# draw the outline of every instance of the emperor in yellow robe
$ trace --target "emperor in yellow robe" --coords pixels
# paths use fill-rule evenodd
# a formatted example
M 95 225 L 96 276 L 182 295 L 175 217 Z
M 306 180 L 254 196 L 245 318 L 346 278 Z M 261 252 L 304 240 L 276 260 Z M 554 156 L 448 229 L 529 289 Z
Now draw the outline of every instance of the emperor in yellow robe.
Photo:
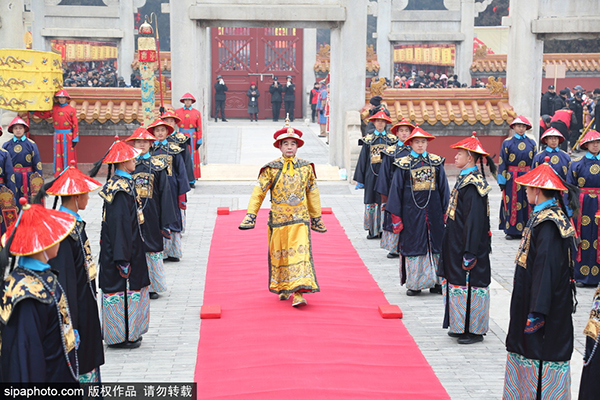
M 240 228 L 245 229 L 254 227 L 256 216 L 268 191 L 271 190 L 271 209 L 268 222 L 269 262 L 269 290 L 276 294 L 309 293 L 320 291 L 316 278 L 312 254 L 310 228 L 319 232 L 326 231 L 321 219 L 321 206 L 313 163 L 294 157 L 286 158 L 282 157 L 265 165 L 260 171 L 258 182 L 253 191 L 249 204 L 247 214 Z

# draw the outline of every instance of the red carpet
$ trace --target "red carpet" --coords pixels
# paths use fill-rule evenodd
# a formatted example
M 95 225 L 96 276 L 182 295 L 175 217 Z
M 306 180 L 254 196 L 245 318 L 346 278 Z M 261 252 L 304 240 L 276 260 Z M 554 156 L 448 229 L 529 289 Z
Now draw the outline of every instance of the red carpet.
M 204 303 L 222 305 L 222 318 L 202 320 L 195 379 L 198 384 L 199 398 L 308 399 L 449 399 L 448 395 L 401 321 L 381 318 L 377 306 L 388 303 L 333 214 L 322 216 L 329 231 L 324 234 L 312 233 L 313 249 L 317 278 L 322 292 L 305 295 L 309 305 L 295 310 L 289 301 L 279 301 L 277 295 L 268 291 L 267 239 L 266 227 L 267 211 L 261 210 L 257 219 L 257 229 L 242 232 L 237 227 L 245 215 L 245 210 L 217 216 L 208 262 Z

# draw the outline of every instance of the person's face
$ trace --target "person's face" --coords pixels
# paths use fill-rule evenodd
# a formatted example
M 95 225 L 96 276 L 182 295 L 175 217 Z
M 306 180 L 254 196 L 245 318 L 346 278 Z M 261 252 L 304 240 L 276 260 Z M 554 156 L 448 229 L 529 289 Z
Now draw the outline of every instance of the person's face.
M 588 151 L 593 154 L 596 155 L 600 152 L 600 141 L 593 141 L 589 143 L 588 142 L 587 147 Z
M 58 253 L 60 245 L 60 242 L 50 247 L 45 250 L 45 253 L 48 258 L 48 260 L 52 259 L 56 257 Z
M 396 133 L 399 140 L 403 142 L 407 139 L 411 132 L 410 128 L 406 126 L 402 126 L 397 129 Z
M 314 88 L 318 90 L 320 86 L 319 84 L 315 84 L 314 87 Z
M 145 140 L 137 139 L 133 141 L 133 147 L 142 150 L 142 154 L 147 154 L 150 149 L 152 142 L 149 140 Z
M 292 79 L 291 78 L 287 78 L 287 82 L 290 83 L 292 82 Z
M 549 92 L 554 94 L 555 93 L 555 89 L 549 89 Z
M 87 206 L 89 199 L 89 193 L 84 193 L 82 194 L 76 195 L 76 200 L 77 208 L 80 210 L 85 210 Z
M 537 205 L 538 198 L 539 196 L 540 190 L 541 189 L 532 187 L 526 186 L 526 194 L 528 203 L 531 204 Z
M 435 75 L 434 73 L 434 77 L 436 80 L 439 79 L 439 74 L 436 73 Z
M 455 157 L 455 164 L 457 168 L 462 169 L 463 169 L 473 161 L 473 159 L 469 152 L 463 149 L 458 149 L 457 153 Z
M 285 139 L 280 142 L 280 149 L 284 157 L 294 157 L 296 154 L 298 148 L 297 141 L 294 139 Z
M 517 134 L 522 135 L 524 134 L 527 129 L 527 126 L 523 124 L 518 123 L 513 126 L 513 129 Z
M 170 117 L 168 118 L 163 118 L 163 121 L 168 124 L 172 126 L 173 127 L 175 127 L 176 123 L 176 120 L 174 118 L 170 118 Z
M 23 125 L 19 124 L 18 125 L 14 125 L 12 129 L 13 131 L 13 135 L 18 138 L 21 138 L 25 133 L 25 128 Z
M 61 105 L 66 103 L 67 99 L 66 97 L 57 97 L 57 99 L 59 103 L 60 105 L 61 103 Z
M 163 141 L 168 135 L 168 130 L 165 126 L 161 125 L 160 125 L 156 127 L 155 128 L 153 132 L 154 136 L 160 141 Z
M 119 169 L 121 169 L 125 171 L 126 172 L 130 173 L 134 172 L 136 165 L 135 159 L 131 159 L 131 160 L 126 161 L 119 164 Z
M 548 137 L 546 140 L 546 144 L 551 148 L 553 149 L 557 147 L 559 144 L 559 138 L 557 137 Z
M 386 125 L 386 121 L 382 119 L 375 119 L 374 122 L 375 129 L 379 132 L 383 132 L 385 129 Z
M 190 108 L 192 104 L 192 100 L 190 99 L 185 99 L 184 101 L 184 105 L 189 108 L 189 106 Z
M 424 138 L 417 138 L 412 140 L 410 144 L 413 150 L 418 154 L 422 154 L 426 151 L 428 143 L 428 140 Z
M 424 71 L 419 71 L 419 73 L 418 73 L 420 77 L 423 77 L 424 75 Z

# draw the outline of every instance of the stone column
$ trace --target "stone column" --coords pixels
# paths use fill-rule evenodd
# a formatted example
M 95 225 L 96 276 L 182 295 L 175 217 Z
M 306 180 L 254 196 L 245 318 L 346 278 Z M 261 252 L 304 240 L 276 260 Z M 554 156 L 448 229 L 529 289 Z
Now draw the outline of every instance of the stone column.
M 32 49 L 40 51 L 46 51 L 45 44 L 45 40 L 41 33 L 41 32 L 44 27 L 45 1 L 32 1 L 30 8 L 32 15 L 33 13 L 32 20 L 31 30 L 32 36 Z M 0 0 L 0 4 L 4 0 Z M 0 37 L 2 36 L 0 33 Z
M 198 100 L 193 106 L 201 112 L 203 124 L 203 132 L 207 131 L 207 122 L 210 117 L 210 80 L 210 37 L 208 28 L 200 27 L 197 21 L 189 19 L 188 11 L 190 6 L 197 2 L 194 0 L 181 0 L 170 3 L 171 60 L 172 90 L 172 101 L 174 106 L 179 107 L 179 100 L 184 93 L 189 92 Z M 205 153 L 207 137 L 204 135 L 201 150 L 202 162 L 205 162 L 206 155 Z
M 23 38 L 25 31 L 23 23 L 23 15 L 24 9 L 23 0 L 0 0 L 0 48 L 5 48 L 24 49 L 25 45 Z M 0 124 L 6 128 L 11 121 L 16 116 L 16 112 L 0 109 Z M 6 134 L 0 140 L 0 144 L 10 138 L 10 134 Z
M 130 82 L 130 78 L 132 71 L 131 65 L 135 55 L 134 18 L 134 7 L 132 1 L 119 1 L 120 28 L 123 30 L 123 37 L 120 39 L 118 55 L 118 75 L 123 76 L 126 82 Z
M 305 121 L 310 121 L 311 116 L 310 91 L 314 86 L 315 79 L 314 66 L 316 62 L 317 44 L 317 30 L 313 28 L 310 29 L 306 28 L 303 31 L 303 80 L 304 88 L 302 88 L 302 104 L 304 112 L 304 117 Z
M 473 60 L 474 17 L 474 0 L 461 0 L 461 31 L 465 36 L 463 41 L 456 46 L 455 73 L 461 83 L 466 83 L 469 87 L 471 84 L 471 79 L 470 70 Z
M 391 0 L 379 0 L 377 4 L 377 59 L 380 66 L 379 76 L 386 77 L 390 79 L 393 83 L 394 76 L 392 50 L 388 35 L 391 31 L 391 15 L 392 7 Z
M 509 102 L 517 114 L 524 115 L 533 124 L 533 129 L 529 131 L 533 139 L 537 141 L 539 129 L 539 123 L 541 95 L 541 86 L 543 59 L 543 41 L 537 39 L 537 37 L 531 30 L 532 21 L 538 18 L 539 5 L 537 0 L 522 1 L 518 0 L 510 0 L 510 17 L 503 18 L 503 25 L 510 25 L 506 73 L 509 96 Z
M 342 4 L 346 9 L 346 20 L 337 28 L 331 30 L 331 83 L 330 130 L 330 164 L 349 169 L 346 163 L 349 158 L 351 146 L 357 146 L 357 143 L 350 143 L 345 127 L 346 116 L 348 111 L 358 111 L 364 106 L 365 96 L 366 73 L 365 69 L 366 61 L 366 50 L 367 0 L 342 0 Z M 348 62 L 348 56 L 352 54 L 352 62 Z

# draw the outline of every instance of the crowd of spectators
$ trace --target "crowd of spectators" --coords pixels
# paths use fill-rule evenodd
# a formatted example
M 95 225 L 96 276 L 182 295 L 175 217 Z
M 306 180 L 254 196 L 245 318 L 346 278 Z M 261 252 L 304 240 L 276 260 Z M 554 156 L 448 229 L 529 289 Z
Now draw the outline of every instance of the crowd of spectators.
M 600 100 L 600 87 L 593 90 L 586 90 L 580 85 L 576 85 L 573 89 L 566 87 L 556 92 L 554 85 L 549 85 L 547 91 L 542 95 L 541 104 L 541 111 L 542 119 L 548 119 L 553 116 L 557 110 L 568 108 L 573 111 L 576 121 L 575 125 L 571 130 L 580 131 L 594 121 L 589 128 L 595 130 L 597 126 L 595 117 L 596 106 Z
M 79 65 L 74 63 L 63 70 L 63 81 L 64 87 L 140 87 L 141 80 L 135 74 L 131 74 L 129 85 L 122 76 L 117 76 L 116 69 L 110 65 L 93 68 L 88 66 L 84 63 Z
M 393 85 L 392 82 L 388 82 L 388 87 L 399 88 L 434 88 L 438 89 L 447 88 L 465 88 L 469 87 L 467 83 L 460 83 L 457 75 L 452 75 L 449 77 L 445 74 L 441 74 L 431 71 L 426 74 L 422 69 L 421 71 L 402 72 L 395 75 Z M 485 84 L 478 78 L 471 88 L 485 88 Z

